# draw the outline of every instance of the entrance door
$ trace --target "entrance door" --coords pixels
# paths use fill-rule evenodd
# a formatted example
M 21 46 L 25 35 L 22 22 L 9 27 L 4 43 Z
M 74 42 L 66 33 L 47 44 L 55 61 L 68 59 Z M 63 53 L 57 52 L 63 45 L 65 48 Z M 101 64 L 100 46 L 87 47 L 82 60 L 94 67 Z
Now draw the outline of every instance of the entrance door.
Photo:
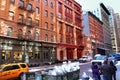
M 63 51 L 60 51 L 60 60 L 63 60 Z

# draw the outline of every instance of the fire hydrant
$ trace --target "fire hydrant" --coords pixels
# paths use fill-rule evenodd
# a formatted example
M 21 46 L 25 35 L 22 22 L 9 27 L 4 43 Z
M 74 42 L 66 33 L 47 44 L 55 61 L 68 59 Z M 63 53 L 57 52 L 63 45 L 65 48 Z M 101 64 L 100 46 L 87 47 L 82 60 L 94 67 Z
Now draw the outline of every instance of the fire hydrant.
M 83 71 L 82 80 L 89 80 L 89 76 L 84 72 Z

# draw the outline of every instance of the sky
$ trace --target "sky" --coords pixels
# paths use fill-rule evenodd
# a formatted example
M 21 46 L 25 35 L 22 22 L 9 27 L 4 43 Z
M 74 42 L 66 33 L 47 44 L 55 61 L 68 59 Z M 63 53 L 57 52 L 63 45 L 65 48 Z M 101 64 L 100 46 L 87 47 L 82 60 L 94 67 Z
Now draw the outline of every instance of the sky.
M 99 3 L 103 3 L 106 7 L 109 6 L 111 6 L 114 10 L 115 13 L 119 13 L 120 15 L 120 2 L 119 4 L 120 1 L 118 0 L 74 0 L 77 2 L 81 5 L 82 5 L 82 10 L 87 10 L 92 8 Z

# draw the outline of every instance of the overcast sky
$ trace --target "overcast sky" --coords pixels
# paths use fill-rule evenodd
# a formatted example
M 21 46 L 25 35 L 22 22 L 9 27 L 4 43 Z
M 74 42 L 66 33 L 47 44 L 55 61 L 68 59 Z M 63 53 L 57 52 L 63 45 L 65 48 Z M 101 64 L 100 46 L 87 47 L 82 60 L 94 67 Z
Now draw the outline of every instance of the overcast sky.
M 91 9 L 92 8 L 99 3 L 103 3 L 106 7 L 109 6 L 111 6 L 114 10 L 115 13 L 119 13 L 120 15 L 120 2 L 119 4 L 120 1 L 118 0 L 74 0 L 77 2 L 81 5 L 82 5 L 82 9 L 85 10 L 90 8 Z

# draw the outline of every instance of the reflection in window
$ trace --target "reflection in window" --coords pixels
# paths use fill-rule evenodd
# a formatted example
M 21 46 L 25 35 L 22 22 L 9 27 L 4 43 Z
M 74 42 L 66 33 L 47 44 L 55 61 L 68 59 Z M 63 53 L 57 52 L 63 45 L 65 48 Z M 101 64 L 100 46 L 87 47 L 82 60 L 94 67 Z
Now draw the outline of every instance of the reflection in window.
M 33 5 L 29 4 L 28 3 L 27 10 L 31 11 L 32 10 L 32 6 Z
M 48 0 L 45 0 L 45 5 L 48 5 Z
M 36 13 L 39 13 L 39 7 L 36 7 Z
M 19 6 L 20 8 L 24 8 L 24 1 L 22 1 L 20 0 Z
M 8 28 L 7 35 L 8 36 L 12 37 L 12 28 Z

